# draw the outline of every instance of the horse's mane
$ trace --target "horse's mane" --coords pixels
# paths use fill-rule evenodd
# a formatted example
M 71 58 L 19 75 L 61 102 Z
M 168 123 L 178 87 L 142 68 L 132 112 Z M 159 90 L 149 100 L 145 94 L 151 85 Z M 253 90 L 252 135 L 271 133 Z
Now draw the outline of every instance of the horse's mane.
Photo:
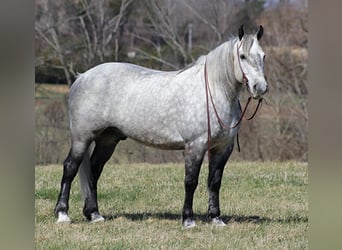
M 215 92 L 215 89 L 220 89 L 217 91 L 224 91 L 226 95 L 230 100 L 237 97 L 237 93 L 241 86 L 238 82 L 235 76 L 234 71 L 234 58 L 233 56 L 236 49 L 235 45 L 239 38 L 235 36 L 236 37 L 230 37 L 228 40 L 209 52 L 207 55 L 202 55 L 196 60 L 190 64 L 179 70 L 177 74 L 181 73 L 192 68 L 198 68 L 199 71 L 207 62 L 208 75 L 210 83 L 213 87 L 213 92 Z M 244 53 L 248 55 L 254 41 L 254 37 L 251 35 L 245 35 L 243 38 L 243 43 L 242 48 Z
M 183 68 L 178 71 L 178 75 L 179 74 L 187 70 L 200 64 L 201 64 L 205 65 L 204 64 L 205 55 L 200 55 L 198 59 L 187 65 Z
M 207 68 L 209 81 L 214 93 L 217 91 L 224 92 L 227 98 L 231 99 L 235 97 L 236 87 L 236 80 L 234 72 L 234 64 L 233 53 L 234 45 L 238 38 L 232 38 L 219 46 L 207 54 L 206 58 Z
M 209 80 L 214 90 L 218 88 L 218 91 L 224 91 L 227 98 L 231 100 L 236 97 L 238 91 L 242 86 L 237 80 L 234 71 L 234 54 L 237 48 L 235 45 L 238 41 L 238 37 L 231 37 L 230 39 L 213 50 L 209 52 L 206 57 L 208 73 Z M 251 35 L 245 35 L 243 39 L 243 43 L 242 48 L 245 54 L 248 55 L 254 41 L 254 37 Z

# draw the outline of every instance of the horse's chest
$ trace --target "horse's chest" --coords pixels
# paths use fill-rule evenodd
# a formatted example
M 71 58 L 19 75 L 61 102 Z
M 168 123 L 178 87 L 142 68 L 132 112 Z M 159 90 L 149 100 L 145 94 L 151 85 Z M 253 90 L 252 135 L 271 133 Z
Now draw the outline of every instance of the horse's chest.
M 225 146 L 232 143 L 233 142 L 238 130 L 236 129 L 221 129 L 218 131 L 212 137 L 212 144 L 216 146 Z

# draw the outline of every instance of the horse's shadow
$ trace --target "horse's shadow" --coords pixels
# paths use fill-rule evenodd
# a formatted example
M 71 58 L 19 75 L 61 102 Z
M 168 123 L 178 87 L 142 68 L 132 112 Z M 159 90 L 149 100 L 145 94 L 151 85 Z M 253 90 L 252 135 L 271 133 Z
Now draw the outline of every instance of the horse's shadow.
M 220 218 L 226 223 L 248 223 L 259 224 L 275 222 L 278 223 L 304 223 L 308 222 L 308 218 L 299 216 L 292 216 L 285 218 L 271 218 L 256 216 L 249 216 L 237 215 L 225 216 L 225 215 Z M 104 215 L 105 220 L 114 220 L 118 218 L 123 217 L 128 219 L 132 221 L 141 221 L 150 219 L 167 220 L 174 220 L 181 221 L 181 215 L 172 213 L 154 213 L 146 212 L 144 213 L 120 213 L 116 214 Z M 205 222 L 209 222 L 210 220 L 206 214 L 195 214 L 193 218 L 197 221 Z

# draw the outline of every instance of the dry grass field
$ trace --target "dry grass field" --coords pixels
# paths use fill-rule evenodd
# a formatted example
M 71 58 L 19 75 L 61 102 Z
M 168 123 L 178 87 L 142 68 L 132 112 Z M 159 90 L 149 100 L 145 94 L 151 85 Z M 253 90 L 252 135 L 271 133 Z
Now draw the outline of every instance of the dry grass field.
M 206 214 L 207 206 L 207 193 L 206 189 L 207 167 L 204 163 L 200 177 L 200 182 L 195 194 L 194 209 L 197 227 L 190 229 L 183 229 L 180 217 L 184 193 L 183 182 L 184 167 L 180 164 L 163 164 L 159 165 L 143 164 L 123 164 L 106 166 L 100 180 L 98 191 L 100 211 L 106 218 L 105 223 L 89 224 L 82 215 L 82 207 L 78 178 L 76 179 L 72 188 L 69 214 L 73 220 L 71 224 L 56 224 L 53 211 L 57 197 L 62 170 L 61 165 L 37 166 L 35 174 L 35 239 L 36 249 L 308 249 L 308 167 L 307 163 L 289 162 L 282 163 L 272 162 L 230 162 L 226 168 L 223 179 L 221 193 L 221 215 L 228 226 L 221 228 L 215 227 L 207 222 Z

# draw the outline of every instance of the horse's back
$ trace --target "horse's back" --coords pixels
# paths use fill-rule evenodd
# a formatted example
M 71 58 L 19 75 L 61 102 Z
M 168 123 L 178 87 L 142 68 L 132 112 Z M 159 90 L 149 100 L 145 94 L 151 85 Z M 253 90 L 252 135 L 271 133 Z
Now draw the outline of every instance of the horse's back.
M 77 133 L 82 130 L 95 131 L 99 131 L 107 127 L 115 127 L 131 138 L 138 140 L 147 144 L 173 144 L 175 148 L 182 144 L 183 138 L 181 134 L 181 127 L 184 122 L 181 116 L 184 115 L 184 107 L 191 107 L 185 103 L 186 84 L 182 79 L 178 79 L 178 72 L 174 71 L 168 72 L 154 70 L 131 64 L 123 63 L 107 63 L 95 67 L 87 71 L 79 76 L 71 88 L 69 100 L 69 116 L 71 123 L 71 130 Z M 193 97 L 194 93 L 194 88 L 189 92 Z

